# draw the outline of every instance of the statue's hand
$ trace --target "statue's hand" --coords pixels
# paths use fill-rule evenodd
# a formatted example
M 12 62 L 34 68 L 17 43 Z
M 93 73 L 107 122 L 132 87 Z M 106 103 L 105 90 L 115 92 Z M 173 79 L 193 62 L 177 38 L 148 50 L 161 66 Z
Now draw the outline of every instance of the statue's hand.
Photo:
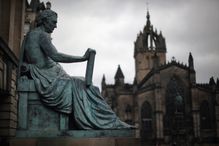
M 96 51 L 93 49 L 89 48 L 88 47 L 87 52 L 91 53 L 95 53 L 96 55 Z
M 88 60 L 90 53 L 96 53 L 96 51 L 94 49 L 88 48 L 83 57 L 85 59 L 83 60 Z
M 88 60 L 89 56 L 89 51 L 87 50 L 84 55 L 84 57 L 83 55 L 84 60 Z

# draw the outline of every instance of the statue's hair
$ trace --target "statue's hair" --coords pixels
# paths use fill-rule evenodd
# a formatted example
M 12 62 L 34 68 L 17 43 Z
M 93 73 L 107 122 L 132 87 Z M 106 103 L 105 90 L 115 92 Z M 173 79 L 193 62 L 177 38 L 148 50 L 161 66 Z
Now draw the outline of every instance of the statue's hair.
M 36 25 L 39 26 L 43 24 L 43 20 L 44 21 L 50 17 L 55 16 L 53 15 L 57 16 L 57 13 L 49 9 L 48 9 L 46 10 L 45 10 L 39 13 L 36 19 Z

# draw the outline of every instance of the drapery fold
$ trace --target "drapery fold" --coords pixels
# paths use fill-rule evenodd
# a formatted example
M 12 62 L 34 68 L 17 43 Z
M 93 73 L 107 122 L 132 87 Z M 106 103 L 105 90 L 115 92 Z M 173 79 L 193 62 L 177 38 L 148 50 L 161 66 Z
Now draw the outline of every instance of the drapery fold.
M 80 129 L 117 129 L 130 128 L 133 127 L 121 121 L 112 110 L 101 95 L 98 88 L 92 85 L 87 88 L 83 79 L 69 76 L 62 68 L 58 63 L 49 64 L 50 68 L 39 68 L 35 65 L 29 63 L 30 74 L 34 81 L 37 91 L 40 95 L 41 101 L 47 106 L 59 112 L 69 114 L 73 114 L 74 121 L 76 121 L 77 127 Z

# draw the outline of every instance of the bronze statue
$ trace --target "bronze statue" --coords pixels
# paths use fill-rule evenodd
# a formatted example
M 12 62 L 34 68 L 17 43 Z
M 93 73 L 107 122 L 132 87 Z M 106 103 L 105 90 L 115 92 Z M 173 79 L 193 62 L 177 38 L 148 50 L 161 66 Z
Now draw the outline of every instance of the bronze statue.
M 43 104 L 51 108 L 56 111 L 68 114 L 72 114 L 75 121 L 79 129 L 114 129 L 131 128 L 133 127 L 121 121 L 112 110 L 101 95 L 98 88 L 92 85 L 91 81 L 93 65 L 94 61 L 95 50 L 89 48 L 83 56 L 74 56 L 65 54 L 58 52 L 53 44 L 52 44 L 50 35 L 56 27 L 57 21 L 57 13 L 49 9 L 46 10 L 42 11 L 36 19 L 37 27 L 29 32 L 26 36 L 23 45 L 24 52 L 23 55 L 22 66 L 25 66 L 27 72 L 25 72 L 26 76 L 34 80 L 34 83 L 37 91 L 41 96 L 41 100 Z M 86 80 L 74 77 L 69 76 L 63 69 L 58 62 L 67 63 L 86 61 L 89 60 L 87 68 Z

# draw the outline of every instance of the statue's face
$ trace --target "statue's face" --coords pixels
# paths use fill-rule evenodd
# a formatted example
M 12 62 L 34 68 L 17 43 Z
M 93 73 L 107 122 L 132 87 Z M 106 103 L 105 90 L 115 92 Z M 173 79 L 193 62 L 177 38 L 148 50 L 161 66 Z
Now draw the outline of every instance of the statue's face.
M 52 16 L 46 19 L 45 24 L 44 22 L 45 31 L 48 33 L 52 33 L 53 31 L 57 26 L 57 16 L 55 15 Z

